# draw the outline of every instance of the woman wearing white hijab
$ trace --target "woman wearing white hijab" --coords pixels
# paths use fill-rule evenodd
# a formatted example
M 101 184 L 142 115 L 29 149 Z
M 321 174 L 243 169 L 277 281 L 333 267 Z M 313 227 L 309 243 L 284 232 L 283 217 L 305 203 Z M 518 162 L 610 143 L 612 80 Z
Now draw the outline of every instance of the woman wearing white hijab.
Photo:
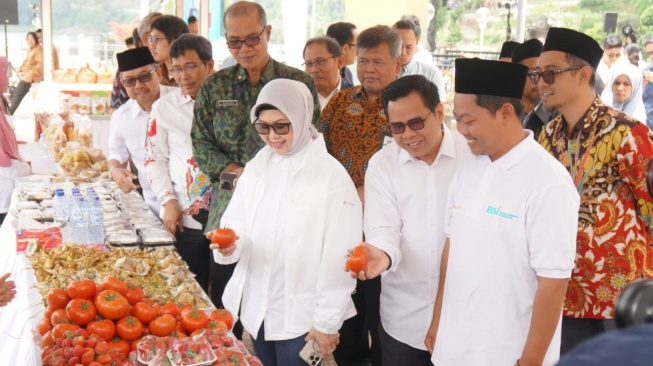
M 266 143 L 265 147 L 247 164 L 221 221 L 221 226 L 233 229 L 239 237 L 234 246 L 219 250 L 213 245 L 215 261 L 221 264 L 238 263 L 223 296 L 223 304 L 234 314 L 238 314 L 245 329 L 252 335 L 255 352 L 265 366 L 282 366 L 305 365 L 298 355 L 307 341 L 313 338 L 324 356 L 331 355 L 338 342 L 338 331 L 344 320 L 354 315 L 355 310 L 350 296 L 356 282 L 343 269 L 346 252 L 362 239 L 362 206 L 354 186 L 343 166 L 327 152 L 323 138 L 312 125 L 313 99 L 309 90 L 303 83 L 286 79 L 274 79 L 264 86 L 250 115 L 253 126 Z
M 604 90 L 602 97 L 603 102 L 608 105 L 629 115 L 643 123 L 646 123 L 646 114 L 642 94 L 642 86 L 643 76 L 641 70 L 629 63 L 621 63 L 616 65 L 610 81 Z

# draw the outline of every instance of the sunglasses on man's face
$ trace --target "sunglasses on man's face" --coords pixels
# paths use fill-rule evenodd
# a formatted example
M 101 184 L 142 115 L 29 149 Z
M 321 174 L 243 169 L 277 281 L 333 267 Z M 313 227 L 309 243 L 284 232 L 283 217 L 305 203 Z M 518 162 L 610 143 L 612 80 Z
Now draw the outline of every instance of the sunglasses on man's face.
M 136 84 L 137 80 L 144 84 L 152 80 L 152 73 L 156 70 L 156 66 L 150 71 L 145 73 L 141 73 L 139 76 L 135 77 L 122 78 L 122 84 L 126 87 L 134 87 Z
M 407 126 L 414 131 L 422 130 L 425 126 L 425 120 L 430 116 L 432 112 L 428 112 L 430 113 L 424 118 L 415 118 L 410 120 L 405 123 L 397 122 L 390 122 L 390 130 L 392 134 L 400 134 L 404 133 Z
M 536 71 L 532 71 L 527 74 L 533 84 L 538 84 L 541 78 L 546 84 L 553 84 L 555 79 L 555 74 L 563 73 L 564 72 L 576 70 L 581 68 L 584 66 L 577 66 L 568 68 L 556 70 Z

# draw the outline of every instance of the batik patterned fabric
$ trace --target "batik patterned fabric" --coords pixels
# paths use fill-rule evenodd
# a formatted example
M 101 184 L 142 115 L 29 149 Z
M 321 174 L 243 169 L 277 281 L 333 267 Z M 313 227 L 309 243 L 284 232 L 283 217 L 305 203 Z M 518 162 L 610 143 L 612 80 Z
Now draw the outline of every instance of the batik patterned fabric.
M 249 114 L 263 86 L 272 79 L 283 78 L 295 80 L 305 83 L 314 96 L 314 124 L 319 123 L 320 107 L 315 86 L 311 77 L 303 71 L 290 67 L 270 59 L 257 84 L 253 86 L 248 79 L 246 70 L 239 65 L 224 69 L 210 76 L 204 81 L 197 97 L 191 133 L 194 157 L 199 168 L 206 173 L 212 184 L 212 201 L 206 231 L 216 228 L 231 198 L 231 192 L 220 189 L 219 174 L 232 162 L 244 167 L 265 144 L 251 125 Z
M 383 145 L 392 139 L 386 114 L 379 95 L 373 103 L 369 101 L 366 93 L 362 86 L 356 86 L 341 91 L 332 97 L 322 112 L 321 119 L 321 130 L 324 136 L 328 152 L 343 164 L 353 181 L 356 187 L 362 186 L 369 161 L 374 154 L 381 149 Z
M 178 87 L 176 80 L 169 75 L 169 72 L 165 63 L 160 63 L 157 69 L 157 73 L 160 79 L 160 84 L 163 85 L 169 86 Z
M 653 249 L 651 241 L 653 237 L 653 135 L 647 126 L 612 108 L 605 106 L 598 95 L 583 118 L 568 132 L 566 122 L 562 114 L 548 124 L 539 139 L 540 144 L 563 164 L 570 173 L 581 197 L 578 228 L 576 263 L 564 302 L 564 315 L 576 318 L 608 319 L 613 317 L 615 299 L 623 288 L 634 279 L 653 277 Z

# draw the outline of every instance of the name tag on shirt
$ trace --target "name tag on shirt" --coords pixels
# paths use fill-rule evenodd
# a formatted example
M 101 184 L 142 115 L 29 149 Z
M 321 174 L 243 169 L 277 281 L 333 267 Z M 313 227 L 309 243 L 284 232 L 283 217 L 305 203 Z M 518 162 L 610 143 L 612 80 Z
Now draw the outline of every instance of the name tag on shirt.
M 238 101 L 236 100 L 219 100 L 218 104 L 222 107 L 223 106 L 236 106 L 238 105 Z

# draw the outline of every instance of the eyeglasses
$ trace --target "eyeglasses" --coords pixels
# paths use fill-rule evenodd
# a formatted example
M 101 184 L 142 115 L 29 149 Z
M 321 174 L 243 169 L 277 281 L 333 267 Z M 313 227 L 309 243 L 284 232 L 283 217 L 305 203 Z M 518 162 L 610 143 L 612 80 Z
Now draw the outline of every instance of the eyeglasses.
M 147 39 L 150 44 L 157 45 L 157 44 L 160 40 L 164 40 L 167 38 L 163 37 L 155 37 L 150 35 Z
M 408 121 L 405 124 L 400 122 L 390 122 L 390 130 L 392 134 L 400 134 L 404 133 L 406 126 L 410 127 L 414 131 L 422 130 L 425 126 L 425 120 L 432 114 L 432 110 L 426 117 L 422 118 L 415 118 Z
M 330 59 L 333 59 L 338 56 L 332 56 L 325 59 L 321 58 L 319 58 L 313 61 L 307 61 L 301 65 L 304 66 L 305 70 L 309 70 L 314 66 L 320 69 L 322 69 L 325 65 L 326 61 Z
M 122 80 L 123 85 L 126 87 L 134 87 L 136 84 L 137 80 L 141 82 L 142 83 L 146 83 L 152 80 L 152 74 L 157 68 L 158 67 L 154 67 L 151 71 L 145 73 L 141 73 L 138 77 L 134 77 L 124 78 Z
M 179 75 L 184 71 L 189 74 L 194 73 L 200 65 L 206 64 L 208 62 L 204 61 L 202 63 L 196 64 L 190 64 L 186 65 L 183 67 L 175 67 L 169 70 L 169 73 L 173 75 Z
M 250 47 L 252 47 L 258 45 L 262 36 L 262 35 L 267 28 L 267 24 L 263 29 L 258 36 L 254 36 L 248 37 L 247 38 L 243 40 L 237 39 L 231 39 L 227 40 L 227 42 L 228 48 L 233 49 L 238 49 L 242 48 L 242 45 L 245 44 Z
M 576 70 L 581 68 L 584 66 L 576 66 L 568 68 L 556 70 L 536 71 L 532 71 L 528 73 L 528 77 L 529 77 L 532 83 L 537 85 L 540 79 L 541 78 L 545 83 L 549 84 L 553 84 L 554 80 L 555 74 Z
M 291 124 L 290 122 L 286 123 L 275 123 L 271 125 L 265 123 L 259 122 L 255 122 L 253 125 L 257 133 L 261 135 L 268 135 L 271 128 L 278 135 L 285 135 L 289 133 L 290 128 Z

